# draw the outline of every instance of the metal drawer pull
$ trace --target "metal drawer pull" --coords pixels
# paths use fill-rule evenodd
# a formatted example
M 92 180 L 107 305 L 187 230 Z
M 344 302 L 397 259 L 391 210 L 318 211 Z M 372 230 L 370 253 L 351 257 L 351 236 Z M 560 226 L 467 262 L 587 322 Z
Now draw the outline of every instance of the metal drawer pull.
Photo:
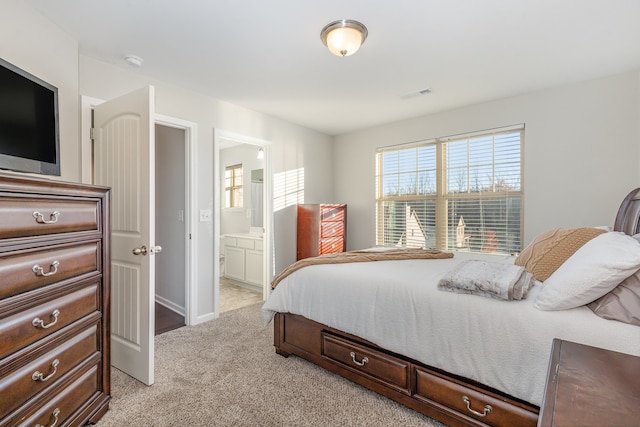
M 54 211 L 54 212 L 50 214 L 50 219 L 48 220 L 45 219 L 43 214 L 37 211 L 34 211 L 32 215 L 36 220 L 36 222 L 43 224 L 52 224 L 57 223 L 60 212 L 58 211 Z
M 44 426 L 40 424 L 36 424 L 36 426 L 34 427 L 55 427 L 59 419 L 60 411 L 60 410 L 61 409 L 57 408 L 53 411 L 52 416 L 54 418 L 53 423 L 47 426 Z
M 475 415 L 480 417 L 484 417 L 488 414 L 492 413 L 493 409 L 490 405 L 485 405 L 483 412 L 481 413 L 470 408 L 470 400 L 467 396 L 463 396 L 462 399 L 466 404 L 469 411 Z
M 45 329 L 49 328 L 57 323 L 58 317 L 60 314 L 60 310 L 56 309 L 52 312 L 51 316 L 54 320 L 50 323 L 45 325 L 44 321 L 38 317 L 34 318 L 32 321 L 32 325 L 35 327 L 39 327 L 43 329 Z
M 44 268 L 37 264 L 32 267 L 33 272 L 38 276 L 42 276 L 44 277 L 51 276 L 57 273 L 58 269 L 60 265 L 59 261 L 55 260 L 50 266 L 49 268 L 49 272 L 45 273 Z
M 355 352 L 350 352 L 350 356 L 352 357 L 353 364 L 354 363 L 359 366 L 363 366 L 370 361 L 367 359 L 369 358 L 365 357 L 363 358 L 361 362 L 357 361 Z
M 39 371 L 35 371 L 32 375 L 32 379 L 35 381 L 39 381 L 43 382 L 47 381 L 51 378 L 56 374 L 58 365 L 59 365 L 59 360 L 55 358 L 51 365 L 53 369 L 51 373 L 48 376 L 44 377 L 44 374 Z

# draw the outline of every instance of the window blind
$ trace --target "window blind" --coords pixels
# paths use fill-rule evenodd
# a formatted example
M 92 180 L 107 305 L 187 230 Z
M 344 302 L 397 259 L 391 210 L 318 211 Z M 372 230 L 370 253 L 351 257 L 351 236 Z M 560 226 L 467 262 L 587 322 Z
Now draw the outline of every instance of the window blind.
M 525 130 L 521 128 L 470 134 L 456 138 L 450 137 L 419 143 L 382 149 L 377 154 L 377 174 L 376 242 L 380 246 L 419 247 L 491 253 L 514 253 L 520 251 L 522 206 L 522 147 Z

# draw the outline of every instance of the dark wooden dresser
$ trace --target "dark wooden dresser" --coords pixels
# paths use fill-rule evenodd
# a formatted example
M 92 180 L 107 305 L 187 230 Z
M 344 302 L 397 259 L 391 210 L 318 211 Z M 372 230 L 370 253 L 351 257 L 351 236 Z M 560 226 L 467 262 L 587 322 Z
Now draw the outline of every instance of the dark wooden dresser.
M 297 260 L 326 254 L 346 251 L 347 243 L 346 245 L 347 206 L 344 204 L 299 204 L 297 211 Z
M 110 190 L 106 188 L 0 173 L 0 426 L 79 426 L 96 421 L 107 411 L 110 397 Z
M 537 426 L 617 426 L 640 426 L 640 357 L 566 341 L 554 339 L 545 393 Z

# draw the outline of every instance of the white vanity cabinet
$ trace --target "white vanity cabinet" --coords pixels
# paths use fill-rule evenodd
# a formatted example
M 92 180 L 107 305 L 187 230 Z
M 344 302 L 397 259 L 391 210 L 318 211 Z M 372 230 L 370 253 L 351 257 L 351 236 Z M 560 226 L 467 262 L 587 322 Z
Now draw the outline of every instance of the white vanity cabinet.
M 225 277 L 260 287 L 263 285 L 263 238 L 247 235 L 224 235 L 224 242 L 225 264 Z

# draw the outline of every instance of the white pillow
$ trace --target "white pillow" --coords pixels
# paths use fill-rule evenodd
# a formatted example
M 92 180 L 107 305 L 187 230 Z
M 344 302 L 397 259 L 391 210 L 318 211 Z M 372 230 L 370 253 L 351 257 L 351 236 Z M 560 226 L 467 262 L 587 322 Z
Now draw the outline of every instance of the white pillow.
M 620 232 L 607 232 L 599 235 L 587 242 L 570 257 L 546 280 L 534 303 L 534 307 L 541 310 L 560 310 L 573 308 L 587 304 L 599 298 L 609 292 L 625 279 L 640 269 L 640 242 L 632 237 Z

